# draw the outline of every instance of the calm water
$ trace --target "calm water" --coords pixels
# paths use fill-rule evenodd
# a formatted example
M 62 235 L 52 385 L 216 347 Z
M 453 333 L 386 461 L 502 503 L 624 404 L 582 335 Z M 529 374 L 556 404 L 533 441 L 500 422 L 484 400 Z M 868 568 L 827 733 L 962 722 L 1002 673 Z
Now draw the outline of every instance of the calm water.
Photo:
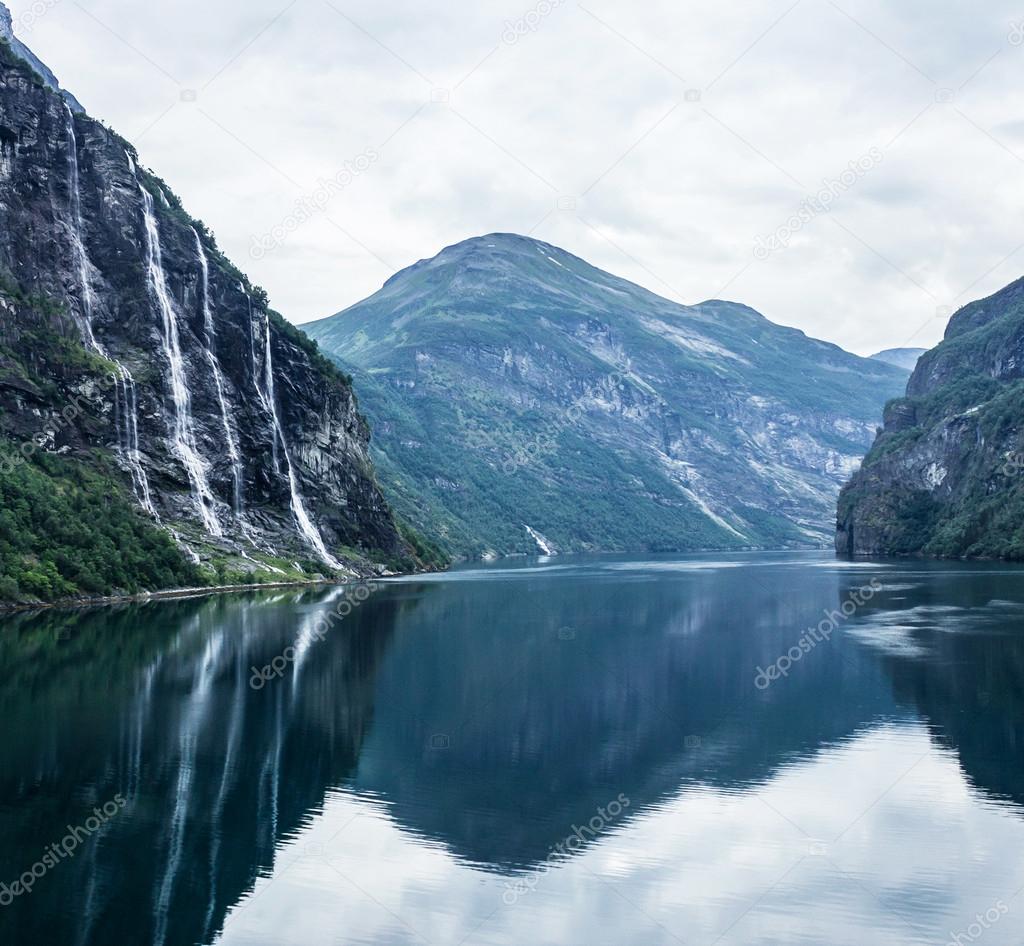
M 345 592 L 266 593 L 7 619 L 0 628 L 0 940 L 5 946 L 183 944 L 494 944 L 749 946 L 753 944 L 872 944 L 1021 943 L 1024 929 L 1024 571 L 1007 566 L 839 564 L 819 555 L 770 554 L 749 556 L 551 559 L 385 583 L 326 635 L 317 635 L 318 617 L 339 607 Z M 4 895 L 35 864 L 31 891 Z

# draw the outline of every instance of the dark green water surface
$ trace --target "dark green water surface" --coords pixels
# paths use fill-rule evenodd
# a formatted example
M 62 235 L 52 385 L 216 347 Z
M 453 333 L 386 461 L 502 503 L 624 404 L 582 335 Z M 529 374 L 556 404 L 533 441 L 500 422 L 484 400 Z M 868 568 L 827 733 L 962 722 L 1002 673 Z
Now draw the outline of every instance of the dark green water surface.
M 449 574 L 383 582 L 374 589 L 236 595 L 4 618 L 0 625 L 0 942 L 5 946 L 125 946 L 343 944 L 702 946 L 802 944 L 1024 943 L 1024 569 L 1006 565 L 839 563 L 817 553 L 727 555 L 554 558 L 460 569 Z M 323 616 L 346 611 L 323 633 Z

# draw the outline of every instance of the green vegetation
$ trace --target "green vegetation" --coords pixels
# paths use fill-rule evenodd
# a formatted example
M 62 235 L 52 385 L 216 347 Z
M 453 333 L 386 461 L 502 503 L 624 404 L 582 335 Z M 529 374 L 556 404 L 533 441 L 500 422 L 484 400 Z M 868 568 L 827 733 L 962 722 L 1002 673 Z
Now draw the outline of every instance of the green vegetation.
M 11 601 L 48 601 L 81 595 L 106 595 L 205 584 L 202 574 L 188 562 L 170 538 L 143 516 L 124 493 L 117 475 L 101 455 L 96 455 L 94 466 L 40 452 L 25 460 L 10 443 L 0 444 L 0 599 Z
M 339 382 L 346 387 L 352 388 L 352 377 L 340 369 L 335 363 L 324 356 L 317 342 L 274 310 L 267 310 L 272 323 L 276 330 L 293 345 L 305 353 L 313 366 L 322 376 Z
M 443 388 L 437 379 L 423 395 L 431 400 L 414 408 L 376 378 L 357 371 L 356 387 L 370 416 L 403 431 L 403 438 L 377 436 L 372 450 L 375 467 L 399 516 L 455 554 L 477 557 L 489 551 L 536 552 L 537 546 L 526 530 L 527 524 L 539 530 L 560 549 L 637 550 L 663 551 L 806 543 L 806 538 L 783 515 L 744 507 L 743 517 L 755 527 L 759 540 L 745 540 L 714 524 L 677 491 L 664 474 L 628 450 L 611 450 L 572 425 L 559 425 L 556 418 L 539 412 L 507 413 L 503 425 L 497 428 L 487 403 L 478 403 L 451 379 Z
M 876 550 L 891 554 L 1024 560 L 1024 466 L 1019 462 L 1024 428 L 1024 380 L 1014 378 L 1014 365 L 1024 332 L 1024 280 L 960 310 L 951 323 L 944 342 L 923 356 L 909 396 L 887 407 L 893 429 L 882 430 L 858 474 L 841 495 L 838 520 Z M 933 492 L 914 485 L 921 467 L 930 463 L 943 467 L 942 489 Z
M 5 38 L 0 38 L 0 65 L 20 68 L 32 82 L 37 87 L 48 90 L 44 79 L 30 63 L 20 57 Z

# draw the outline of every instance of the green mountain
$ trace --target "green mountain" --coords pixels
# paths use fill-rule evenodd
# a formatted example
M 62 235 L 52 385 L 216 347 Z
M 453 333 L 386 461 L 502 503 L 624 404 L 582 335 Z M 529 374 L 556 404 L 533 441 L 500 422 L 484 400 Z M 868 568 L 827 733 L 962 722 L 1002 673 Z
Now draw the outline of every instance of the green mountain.
M 809 546 L 829 544 L 835 496 L 870 442 L 884 402 L 902 391 L 908 373 L 774 324 L 746 306 L 720 300 L 684 307 L 615 277 L 556 247 L 523 236 L 495 234 L 459 243 L 398 273 L 370 298 L 332 317 L 303 327 L 352 377 L 375 434 L 371 452 L 389 498 L 403 519 L 443 539 L 452 553 L 466 555 L 515 552 Z
M 967 305 L 951 319 L 943 342 L 920 358 L 904 397 L 886 406 L 885 425 L 859 471 L 841 493 L 838 512 L 837 549 L 843 554 L 882 555 L 921 554 L 942 557 L 1024 558 L 1024 278 L 988 298 Z

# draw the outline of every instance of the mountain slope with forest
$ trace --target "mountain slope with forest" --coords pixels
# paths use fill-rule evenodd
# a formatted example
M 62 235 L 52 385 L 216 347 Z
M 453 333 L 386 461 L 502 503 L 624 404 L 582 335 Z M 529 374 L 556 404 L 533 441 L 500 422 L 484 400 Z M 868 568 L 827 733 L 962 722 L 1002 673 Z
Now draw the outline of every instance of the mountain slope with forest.
M 419 528 L 438 522 L 449 551 L 466 556 L 544 551 L 821 546 L 830 543 L 835 496 L 870 442 L 884 402 L 902 391 L 908 373 L 774 324 L 747 306 L 719 300 L 683 307 L 541 241 L 509 234 L 495 234 L 459 243 L 394 275 L 378 293 L 342 312 L 303 328 L 355 379 L 362 406 L 375 427 L 373 457 L 396 509 Z
M 884 426 L 859 471 L 843 491 L 839 500 L 836 545 L 839 553 L 851 555 L 914 555 L 1024 559 L 1024 278 L 988 298 L 968 304 L 952 317 L 942 343 L 922 356 L 908 384 L 905 396 L 886 406 Z

